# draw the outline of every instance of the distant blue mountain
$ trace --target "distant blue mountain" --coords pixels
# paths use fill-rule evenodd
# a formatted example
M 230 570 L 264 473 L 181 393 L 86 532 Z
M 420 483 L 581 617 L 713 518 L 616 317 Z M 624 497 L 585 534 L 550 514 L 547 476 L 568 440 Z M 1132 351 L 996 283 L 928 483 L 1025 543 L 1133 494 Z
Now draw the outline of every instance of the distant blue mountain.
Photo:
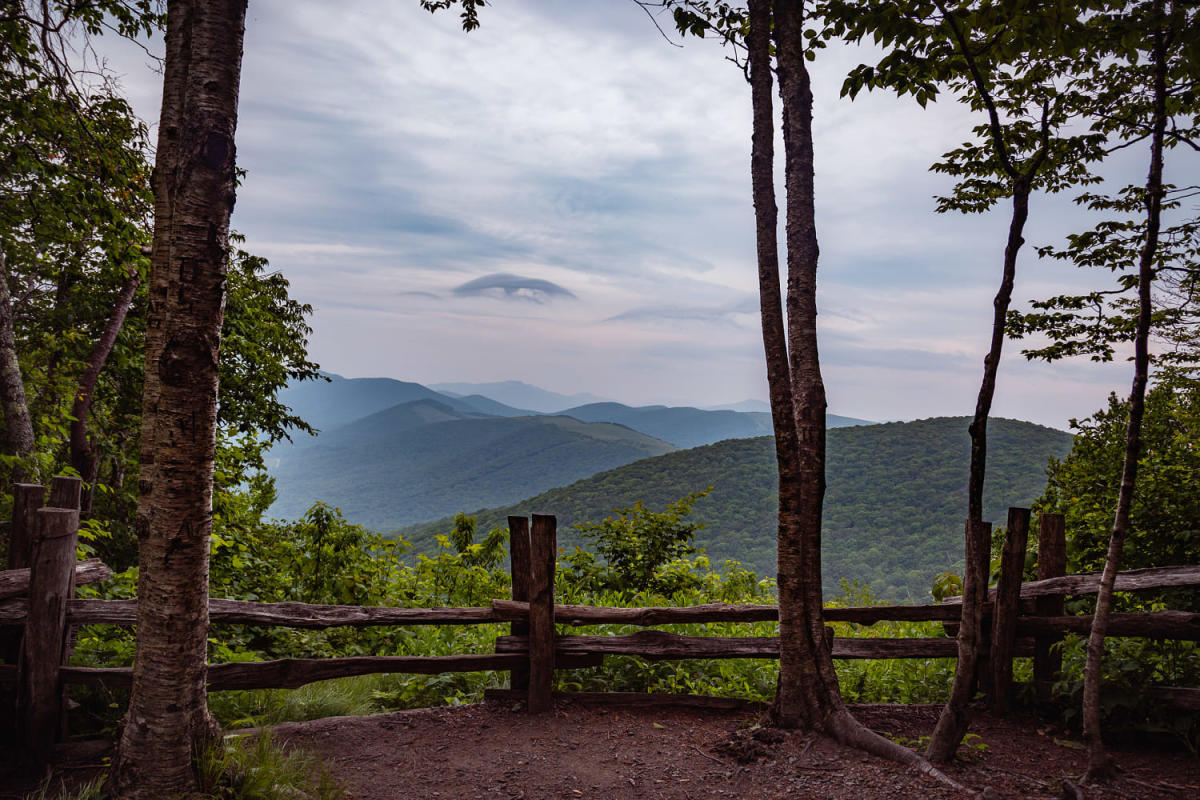
M 723 410 L 706 410 L 688 407 L 648 406 L 632 407 L 612 402 L 587 405 L 565 410 L 561 413 L 586 421 L 602 421 L 615 422 L 671 443 L 681 448 L 692 448 L 728 439 L 751 438 L 774 434 L 770 413 Z M 831 428 L 867 424 L 860 420 L 832 415 L 827 415 L 827 426 Z
M 301 418 L 320 431 L 328 431 L 396 405 L 421 400 L 435 400 L 464 413 L 506 417 L 528 415 L 532 412 L 507 406 L 485 397 L 450 397 L 420 384 L 387 378 L 360 378 L 348 379 L 332 373 L 322 373 L 325 379 L 291 384 L 280 393 L 279 399 Z
M 488 383 L 440 383 L 431 385 L 432 389 L 455 397 L 476 394 L 485 396 L 506 405 L 546 413 L 556 413 L 568 408 L 590 403 L 603 402 L 607 399 L 586 393 L 566 395 L 551 391 L 519 381 L 505 381 Z
M 282 518 L 298 518 L 317 500 L 339 507 L 351 521 L 384 529 L 440 517 L 467 508 L 499 505 L 650 456 L 674 451 L 674 446 L 620 425 L 604 422 L 583 422 L 566 416 L 534 415 L 500 417 L 455 407 L 443 400 L 424 398 L 391 407 L 322 433 L 315 439 L 295 446 L 275 448 L 270 455 L 271 474 L 276 480 L 278 498 L 269 513 Z
M 770 404 L 764 401 L 755 399 L 747 399 L 737 403 L 725 404 L 704 407 L 705 410 L 724 410 L 744 412 L 759 412 L 770 413 Z

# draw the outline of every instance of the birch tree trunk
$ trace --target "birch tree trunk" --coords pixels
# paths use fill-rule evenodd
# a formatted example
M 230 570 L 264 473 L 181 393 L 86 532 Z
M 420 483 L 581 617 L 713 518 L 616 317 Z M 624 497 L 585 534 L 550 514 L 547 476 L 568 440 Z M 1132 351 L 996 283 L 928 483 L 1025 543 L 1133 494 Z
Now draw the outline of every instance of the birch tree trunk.
M 3 406 L 5 429 L 5 444 L 8 454 L 21 459 L 33 453 L 34 437 L 15 341 L 14 320 L 5 253 L 0 249 L 0 402 Z M 11 477 L 12 482 L 21 482 L 25 477 L 25 471 L 20 467 L 15 467 Z
M 206 707 L 206 652 L 208 629 L 208 562 L 218 383 L 217 366 L 224 304 L 229 222 L 235 196 L 235 132 L 246 0 L 169 0 L 163 104 L 154 177 L 155 217 L 142 448 L 143 459 L 136 527 L 139 543 L 138 625 L 133 687 L 111 782 L 121 798 L 164 798 L 195 790 L 194 756 L 214 733 Z

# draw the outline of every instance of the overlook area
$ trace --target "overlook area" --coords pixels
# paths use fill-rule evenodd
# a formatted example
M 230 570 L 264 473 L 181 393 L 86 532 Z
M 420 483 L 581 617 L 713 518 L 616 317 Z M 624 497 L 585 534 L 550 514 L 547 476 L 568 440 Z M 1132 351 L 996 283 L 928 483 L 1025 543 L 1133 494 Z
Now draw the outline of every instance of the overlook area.
M 5 0 L 0 3 L 0 800 L 374 800 L 385 798 L 1200 797 L 1200 8 L 1194 2 L 1017 0 L 571 0 L 405 0 Z

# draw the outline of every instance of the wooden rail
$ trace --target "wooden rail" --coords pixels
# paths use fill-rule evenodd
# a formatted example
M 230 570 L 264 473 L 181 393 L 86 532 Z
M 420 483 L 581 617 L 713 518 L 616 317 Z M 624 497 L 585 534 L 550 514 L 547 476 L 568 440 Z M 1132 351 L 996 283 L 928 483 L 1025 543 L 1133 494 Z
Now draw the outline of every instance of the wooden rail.
M 1136 591 L 1200 585 L 1200 565 L 1182 565 L 1131 570 L 1117 573 L 1113 591 Z M 1025 599 L 1054 596 L 1098 594 L 1101 572 L 1070 575 L 1023 583 L 1021 587 L 1020 598 Z M 961 597 L 951 597 L 942 602 L 948 605 L 961 605 Z M 989 591 L 989 598 L 995 600 L 996 589 Z
M 779 637 L 713 637 L 680 635 L 667 632 L 646 630 L 631 634 L 614 636 L 576 635 L 555 637 L 555 653 L 562 656 L 582 656 L 592 654 L 636 656 L 652 660 L 757 658 L 779 658 Z M 949 638 L 838 638 L 833 640 L 833 657 L 841 659 L 953 658 L 957 653 L 955 641 Z M 527 637 L 508 636 L 497 639 L 497 652 L 523 653 L 528 651 L 529 642 Z M 1026 655 L 1032 655 L 1032 640 L 1019 649 Z
M 318 629 L 342 626 L 358 627 L 388 625 L 469 625 L 504 621 L 489 607 L 451 607 L 411 608 L 322 605 L 293 602 L 265 603 L 212 598 L 210 602 L 210 622 L 215 623 Z M 67 621 L 73 625 L 108 624 L 132 626 L 136 623 L 137 599 L 125 600 L 74 599 L 67 602 Z M 27 599 L 17 599 L 0 603 L 0 625 L 23 625 L 28 606 Z
M 10 570 L 0 571 L 0 601 L 28 594 L 29 590 L 31 571 L 29 567 L 25 567 Z M 110 568 L 98 559 L 90 559 L 76 564 L 74 582 L 76 586 L 106 581 L 113 577 Z

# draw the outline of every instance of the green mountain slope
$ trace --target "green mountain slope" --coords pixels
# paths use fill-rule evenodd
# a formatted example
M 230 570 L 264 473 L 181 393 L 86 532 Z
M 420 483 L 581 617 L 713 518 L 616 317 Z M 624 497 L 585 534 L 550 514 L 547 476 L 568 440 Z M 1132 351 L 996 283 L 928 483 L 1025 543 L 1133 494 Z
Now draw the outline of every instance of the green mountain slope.
M 881 598 L 925 600 L 933 575 L 961 564 L 969 445 L 966 418 L 938 418 L 911 422 L 831 429 L 828 434 L 828 459 L 823 554 L 825 591 L 835 591 L 840 577 L 868 582 Z M 536 511 L 559 515 L 560 542 L 569 547 L 579 542 L 572 523 L 603 518 L 614 509 L 641 500 L 657 509 L 689 492 L 713 486 L 711 494 L 696 505 L 695 517 L 707 525 L 696 538 L 716 561 L 734 557 L 762 574 L 773 574 L 777 481 L 772 440 L 760 438 L 727 441 L 647 459 L 544 493 L 511 506 L 477 512 L 482 530 L 504 525 L 505 516 Z M 987 518 L 1003 525 L 1008 505 L 1027 505 L 1043 490 L 1047 458 L 1065 456 L 1073 438 L 1064 432 L 1015 420 L 993 419 L 989 426 L 989 459 L 985 503 Z M 449 530 L 447 519 L 399 531 L 423 549 L 431 546 L 433 534 Z
M 424 399 L 396 406 L 325 432 L 309 444 L 272 450 L 272 472 L 280 495 L 269 512 L 280 517 L 297 517 L 318 500 L 340 507 L 350 520 L 372 527 L 388 528 L 450 514 L 464 507 L 497 505 L 649 456 L 661 455 L 674 449 L 671 445 L 619 425 L 583 422 L 564 416 L 493 417 L 457 409 L 439 400 Z
M 685 449 L 735 438 L 752 438 L 771 434 L 773 430 L 770 413 L 723 410 L 703 410 L 698 408 L 657 406 L 632 407 L 613 402 L 604 402 L 575 407 L 560 413 L 585 421 L 604 421 L 618 423 Z M 829 427 L 864 424 L 862 420 L 828 415 L 827 422 Z

